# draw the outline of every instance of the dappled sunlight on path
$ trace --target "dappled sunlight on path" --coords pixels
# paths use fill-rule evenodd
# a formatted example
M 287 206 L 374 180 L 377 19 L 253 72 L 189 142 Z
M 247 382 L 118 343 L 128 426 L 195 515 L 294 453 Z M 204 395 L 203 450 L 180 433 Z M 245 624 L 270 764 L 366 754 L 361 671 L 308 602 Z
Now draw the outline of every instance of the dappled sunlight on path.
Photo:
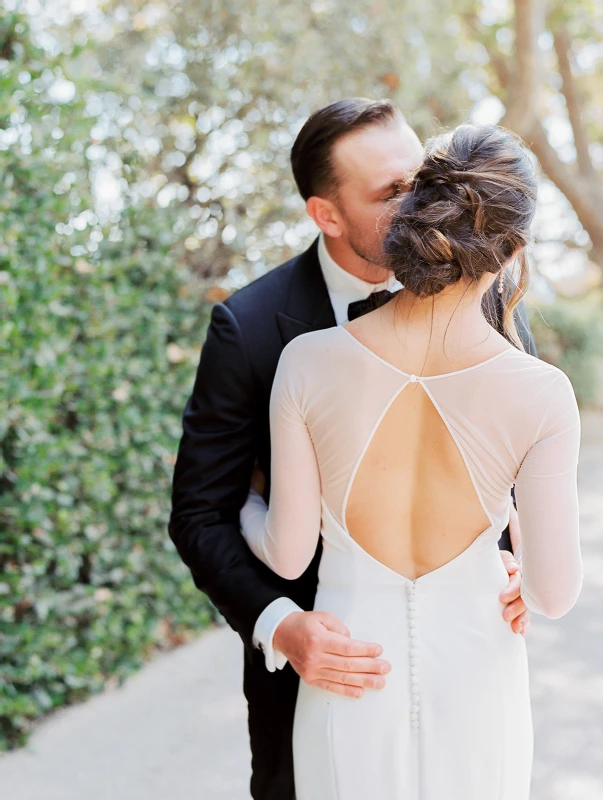
M 0 797 L 12 800 L 246 800 L 249 775 L 245 701 L 240 690 L 242 671 L 242 646 L 237 636 L 229 630 L 220 629 L 209 632 L 193 643 L 161 656 L 121 687 L 98 696 L 79 706 L 61 711 L 39 726 L 26 749 L 0 758 Z
M 583 444 L 580 463 L 581 534 L 584 557 L 584 588 L 577 605 L 565 618 L 555 621 L 535 617 L 529 639 L 536 745 L 532 800 L 600 800 L 603 796 L 603 464 L 603 417 L 595 415 L 583 414 Z

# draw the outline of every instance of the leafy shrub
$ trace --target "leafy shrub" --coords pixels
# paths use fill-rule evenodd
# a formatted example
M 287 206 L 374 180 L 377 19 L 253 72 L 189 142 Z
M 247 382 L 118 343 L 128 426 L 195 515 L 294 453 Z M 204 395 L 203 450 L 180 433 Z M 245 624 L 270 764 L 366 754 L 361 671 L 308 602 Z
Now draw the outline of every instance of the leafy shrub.
M 603 323 L 600 298 L 594 294 L 591 298 L 579 300 L 559 299 L 553 304 L 530 309 L 530 320 L 537 346 L 539 357 L 557 366 L 565 372 L 572 381 L 580 406 L 603 404 L 603 395 L 601 383 L 601 366 L 603 358 Z
M 30 45 L 22 18 L 3 19 L 0 97 L 0 553 L 0 749 L 23 742 L 33 721 L 52 708 L 81 698 L 137 669 L 155 647 L 177 643 L 212 619 L 210 604 L 195 588 L 167 535 L 171 474 L 180 431 L 181 414 L 191 385 L 208 312 L 186 269 L 179 264 L 177 242 L 168 210 L 129 199 L 124 212 L 100 221 L 94 211 L 88 156 L 91 121 L 77 101 L 62 105 L 50 101 L 48 87 L 62 69 Z M 127 166 L 133 180 L 136 165 Z

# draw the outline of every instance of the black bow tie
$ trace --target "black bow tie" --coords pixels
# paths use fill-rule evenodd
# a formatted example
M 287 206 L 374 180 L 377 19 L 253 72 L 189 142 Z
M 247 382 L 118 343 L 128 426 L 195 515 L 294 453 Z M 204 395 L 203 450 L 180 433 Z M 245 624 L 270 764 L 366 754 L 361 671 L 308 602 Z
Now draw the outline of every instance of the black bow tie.
M 366 299 L 350 303 L 348 307 L 348 320 L 351 321 L 361 316 L 382 306 L 395 296 L 398 292 L 391 292 L 388 290 L 381 290 L 370 294 Z

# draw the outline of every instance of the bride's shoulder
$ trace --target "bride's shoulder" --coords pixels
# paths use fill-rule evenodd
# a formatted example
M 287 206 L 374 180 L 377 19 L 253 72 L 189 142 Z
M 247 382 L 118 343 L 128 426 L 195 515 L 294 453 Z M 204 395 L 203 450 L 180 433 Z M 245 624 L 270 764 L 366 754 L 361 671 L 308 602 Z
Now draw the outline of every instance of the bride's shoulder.
M 501 360 L 500 366 L 501 374 L 504 384 L 518 397 L 528 398 L 528 407 L 545 411 L 557 406 L 574 408 L 576 404 L 575 392 L 567 374 L 557 366 L 543 360 L 523 351 L 515 350 L 508 353 L 510 357 Z
M 341 347 L 343 338 L 339 326 L 305 333 L 298 336 L 288 343 L 283 351 L 282 358 L 301 358 L 305 356 L 318 357 L 321 353 L 326 355 L 333 352 L 333 348 Z
M 280 385 L 287 385 L 296 396 L 315 395 L 318 387 L 330 382 L 324 378 L 333 374 L 332 366 L 339 352 L 337 328 L 302 333 L 289 342 L 282 351 L 276 371 L 275 382 Z
M 301 334 L 287 344 L 281 354 L 277 371 L 280 377 L 287 376 L 298 385 L 310 390 L 318 383 L 330 382 L 326 376 L 333 376 L 336 364 L 340 364 L 346 360 L 342 358 L 345 339 L 338 327 L 314 331 Z
M 552 382 L 569 382 L 568 376 L 558 367 L 544 360 L 524 351 L 513 348 L 508 351 L 511 358 L 507 360 L 508 367 L 525 373 L 526 377 L 536 380 L 548 379 Z

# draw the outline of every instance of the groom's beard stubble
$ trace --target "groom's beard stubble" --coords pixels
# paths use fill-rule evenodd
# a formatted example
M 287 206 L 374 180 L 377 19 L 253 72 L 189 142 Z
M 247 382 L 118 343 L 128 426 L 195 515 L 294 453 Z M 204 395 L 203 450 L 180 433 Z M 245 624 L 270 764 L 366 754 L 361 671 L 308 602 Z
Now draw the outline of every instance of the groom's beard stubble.
M 344 215 L 348 232 L 348 243 L 355 254 L 369 264 L 383 270 L 383 264 L 384 260 L 382 248 L 382 239 L 377 231 L 372 231 L 372 239 L 353 224 L 345 214 Z
M 356 242 L 355 238 L 350 237 L 349 242 L 351 247 L 355 254 L 370 264 L 380 268 L 382 264 L 382 253 L 380 248 L 378 252 L 373 252 L 374 248 L 368 249 Z

